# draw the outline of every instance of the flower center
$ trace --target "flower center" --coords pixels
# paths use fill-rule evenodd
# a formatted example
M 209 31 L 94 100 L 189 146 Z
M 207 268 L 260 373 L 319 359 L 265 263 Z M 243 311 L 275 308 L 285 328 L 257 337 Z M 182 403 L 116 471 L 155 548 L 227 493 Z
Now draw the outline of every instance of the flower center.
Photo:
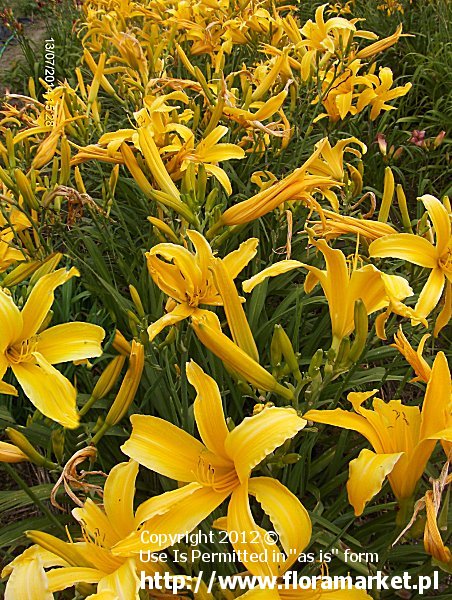
M 35 358 L 31 354 L 37 350 L 37 340 L 36 336 L 31 338 L 23 341 L 13 345 L 7 348 L 6 353 L 6 357 L 10 363 L 17 364 L 27 362 L 35 362 Z
M 231 491 L 239 485 L 239 480 L 233 466 L 229 467 L 214 467 L 207 457 L 200 455 L 195 475 L 197 480 L 201 485 L 212 488 L 216 492 L 221 493 Z
M 448 248 L 445 252 L 439 259 L 439 265 L 442 270 L 448 273 L 452 273 L 452 249 Z

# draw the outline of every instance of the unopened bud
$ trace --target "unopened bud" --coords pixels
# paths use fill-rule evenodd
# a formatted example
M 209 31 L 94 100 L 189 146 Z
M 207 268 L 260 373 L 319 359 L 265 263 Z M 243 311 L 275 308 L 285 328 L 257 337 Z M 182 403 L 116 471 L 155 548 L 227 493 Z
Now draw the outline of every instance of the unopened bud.
M 366 306 L 361 299 L 356 299 L 354 308 L 355 338 L 351 346 L 348 358 L 352 363 L 356 363 L 360 357 L 364 349 L 367 340 L 368 330 L 368 318 Z
M 30 461 L 39 466 L 55 469 L 57 465 L 48 460 L 38 452 L 35 448 L 23 434 L 14 428 L 8 427 L 5 432 L 12 443 L 27 456 Z
M 116 397 L 106 417 L 105 422 L 110 427 L 114 426 L 123 418 L 134 398 L 140 382 L 144 366 L 144 346 L 140 343 L 132 340 L 132 350 L 130 354 L 128 368 Z

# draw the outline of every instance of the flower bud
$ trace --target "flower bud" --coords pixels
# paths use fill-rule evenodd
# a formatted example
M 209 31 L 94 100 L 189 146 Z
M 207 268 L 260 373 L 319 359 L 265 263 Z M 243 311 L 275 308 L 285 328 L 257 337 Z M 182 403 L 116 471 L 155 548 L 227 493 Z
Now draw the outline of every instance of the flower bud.
M 8 427 L 5 432 L 11 441 L 30 461 L 39 466 L 55 469 L 57 465 L 56 465 L 40 454 L 23 434 L 14 428 Z
M 140 343 L 132 340 L 132 349 L 130 355 L 128 368 L 116 397 L 106 417 L 105 422 L 109 427 L 116 425 L 124 416 L 133 400 L 140 382 L 144 366 L 144 346 Z

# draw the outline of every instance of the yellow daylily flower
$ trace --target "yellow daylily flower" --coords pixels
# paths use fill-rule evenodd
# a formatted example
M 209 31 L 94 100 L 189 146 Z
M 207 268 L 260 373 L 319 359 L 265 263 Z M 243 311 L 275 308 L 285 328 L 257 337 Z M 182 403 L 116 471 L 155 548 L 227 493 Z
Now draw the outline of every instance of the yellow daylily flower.
M 409 500 L 412 496 L 438 440 L 452 442 L 452 426 L 450 416 L 451 394 L 451 379 L 446 357 L 443 352 L 439 352 L 435 359 L 421 409 L 416 406 L 406 406 L 399 400 L 384 401 L 378 398 L 373 400 L 373 410 L 363 408 L 362 404 L 369 398 L 377 394 L 377 389 L 370 392 L 352 392 L 347 396 L 354 409 L 354 414 L 343 409 L 325 410 L 310 410 L 303 417 L 308 420 L 358 431 L 369 441 L 374 451 L 364 449 L 350 464 L 349 480 L 347 484 L 348 496 L 357 516 L 361 515 L 365 506 L 380 490 L 386 476 L 399 503 Z
M 411 380 L 412 382 L 421 381 L 428 383 L 431 376 L 431 368 L 422 355 L 425 343 L 430 336 L 430 334 L 426 334 L 422 337 L 416 352 L 404 334 L 401 325 L 394 337 L 394 344 L 390 345 L 396 348 L 405 358 L 415 371 L 416 377 Z
M 373 221 L 369 219 L 355 217 L 346 215 L 342 215 L 333 211 L 323 209 L 323 214 L 324 220 L 309 223 L 315 235 L 325 238 L 328 241 L 347 234 L 354 234 L 371 241 L 387 235 L 394 234 L 398 232 L 391 226 L 386 223 L 382 223 L 378 221 Z
M 311 156 L 307 159 L 303 165 L 281 180 L 266 188 L 250 198 L 226 210 L 218 222 L 217 226 L 243 224 L 259 218 L 286 202 L 298 200 L 304 201 L 318 206 L 311 195 L 316 191 L 328 190 L 332 187 L 342 184 L 330 176 L 311 174 L 309 169 L 314 163 L 317 170 L 318 168 L 316 161 L 328 143 L 326 138 L 319 143 Z
M 173 136 L 171 144 L 164 147 L 162 153 L 172 152 L 176 153 L 166 166 L 175 179 L 181 176 L 191 162 L 196 165 L 203 164 L 206 172 L 214 176 L 223 187 L 228 195 L 232 195 L 232 189 L 230 181 L 225 171 L 216 164 L 221 161 L 233 159 L 241 159 L 245 157 L 245 150 L 234 144 L 217 142 L 228 133 L 228 128 L 224 126 L 218 126 L 196 145 L 193 131 L 184 125 L 174 123 L 165 127 L 168 132 L 174 131 L 181 137 Z
M 192 361 L 186 367 L 188 381 L 195 387 L 197 395 L 194 405 L 194 413 L 202 443 L 181 429 L 162 419 L 151 416 L 135 415 L 131 417 L 132 427 L 131 438 L 121 447 L 124 453 L 149 469 L 187 485 L 148 500 L 138 509 L 136 517 L 146 530 L 167 535 L 189 533 L 226 499 L 231 495 L 228 516 L 237 531 L 248 528 L 250 516 L 248 493 L 255 495 L 264 508 L 268 507 L 277 528 L 284 514 L 299 514 L 306 525 L 305 529 L 292 529 L 289 547 L 299 552 L 307 545 L 311 533 L 306 512 L 297 499 L 283 486 L 271 478 L 261 477 L 250 479 L 252 470 L 267 456 L 286 441 L 295 436 L 306 424 L 292 408 L 268 407 L 255 416 L 246 418 L 232 432 L 228 430 L 219 389 L 215 381 L 204 373 L 198 365 Z M 113 552 L 119 555 L 140 552 L 140 530 L 115 546 Z M 275 561 L 269 552 L 269 562 L 261 566 L 262 573 L 277 573 L 284 567 Z M 258 544 L 267 547 L 264 538 L 260 536 Z
M 21 451 L 18 447 L 13 444 L 8 443 L 0 441 L 0 462 L 15 463 L 27 461 L 29 460 L 28 456 Z
M 215 258 L 207 241 L 200 233 L 188 229 L 187 234 L 195 249 L 195 254 L 180 245 L 168 243 L 157 244 L 146 255 L 148 270 L 153 280 L 158 287 L 173 300 L 172 310 L 149 326 L 148 332 L 151 342 L 164 327 L 174 324 L 203 310 L 198 307 L 202 305 L 211 306 L 220 306 L 225 303 L 216 286 L 213 275 L 210 269 L 214 264 Z M 258 242 L 257 238 L 250 238 L 235 251 L 223 258 L 221 262 L 232 280 L 237 276 L 255 255 Z M 230 323 L 231 329 L 234 330 L 234 323 Z
M 10 576 L 7 585 L 7 597 L 25 599 L 35 596 L 20 596 L 21 587 L 28 584 L 17 579 L 23 571 L 23 564 L 35 563 L 28 567 L 39 573 L 49 592 L 48 599 L 53 598 L 52 593 L 66 589 L 81 583 L 97 584 L 97 593 L 111 593 L 113 598 L 122 597 L 132 600 L 139 600 L 139 580 L 137 574 L 142 571 L 151 576 L 163 570 L 161 563 L 142 562 L 137 555 L 122 556 L 112 555 L 111 548 L 136 529 L 137 523 L 134 513 L 133 505 L 138 464 L 132 461 L 114 466 L 104 484 L 103 510 L 89 498 L 82 507 L 74 509 L 72 514 L 80 524 L 83 535 L 83 541 L 73 542 L 65 542 L 49 534 L 37 531 L 31 531 L 26 534 L 35 544 L 3 569 L 2 576 Z M 154 548 L 142 546 L 143 551 L 154 551 Z
M 417 315 L 424 318 L 428 316 L 438 303 L 443 291 L 446 281 L 452 282 L 452 237 L 450 217 L 446 208 L 438 199 L 430 195 L 423 195 L 421 199 L 431 219 L 436 236 L 436 245 L 425 238 L 410 233 L 401 233 L 385 236 L 373 242 L 368 249 L 371 257 L 385 258 L 389 257 L 401 259 L 432 270 L 420 295 L 414 310 Z
M 54 300 L 54 290 L 74 276 L 78 275 L 78 271 L 73 268 L 69 270 L 61 269 L 40 278 L 33 288 L 21 312 L 7 292 L 0 289 L 0 393 L 10 393 L 17 395 L 16 389 L 1 381 L 10 367 L 25 394 L 39 411 L 48 417 L 69 428 L 77 428 L 79 417 L 76 408 L 76 389 L 53 365 L 63 362 L 74 361 L 102 355 L 101 343 L 105 335 L 104 329 L 96 325 L 80 322 L 67 323 L 41 330 Z
M 363 302 L 369 315 L 390 305 L 393 311 L 403 312 L 395 303 L 400 301 L 413 294 L 407 281 L 401 277 L 385 275 L 371 265 L 367 265 L 358 269 L 350 268 L 342 251 L 329 247 L 325 240 L 311 240 L 312 244 L 321 251 L 324 256 L 327 268 L 325 270 L 294 260 L 281 261 L 265 269 L 243 283 L 243 290 L 248 293 L 257 285 L 266 279 L 301 267 L 309 271 L 304 284 L 305 293 L 310 293 L 319 282 L 327 300 L 332 326 L 332 347 L 337 350 L 342 339 L 354 331 L 354 312 L 355 302 L 360 298 Z M 402 304 L 403 309 L 410 310 Z

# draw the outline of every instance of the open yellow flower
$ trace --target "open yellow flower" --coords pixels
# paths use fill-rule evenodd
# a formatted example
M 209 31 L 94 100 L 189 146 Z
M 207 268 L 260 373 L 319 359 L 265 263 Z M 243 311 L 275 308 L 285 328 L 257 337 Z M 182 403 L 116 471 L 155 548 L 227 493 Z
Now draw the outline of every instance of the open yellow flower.
M 77 427 L 79 419 L 76 407 L 76 389 L 53 365 L 58 363 L 85 359 L 102 355 L 101 343 L 105 334 L 102 328 L 93 324 L 78 322 L 63 324 L 42 330 L 54 299 L 54 290 L 79 273 L 73 268 L 67 271 L 63 268 L 41 277 L 33 288 L 22 310 L 18 309 L 10 295 L 0 288 L 0 393 L 8 393 L 17 396 L 17 389 L 1 380 L 10 366 L 25 394 L 39 411 L 48 417 L 69 428 Z
M 326 262 L 326 270 L 322 270 L 316 267 L 294 260 L 281 261 L 265 269 L 243 283 L 244 292 L 249 292 L 257 285 L 267 278 L 301 267 L 309 271 L 304 284 L 305 293 L 310 293 L 319 282 L 327 300 L 332 326 L 332 347 L 337 350 L 342 339 L 354 331 L 354 311 L 355 303 L 358 299 L 362 300 L 369 314 L 391 305 L 394 311 L 404 312 L 410 309 L 400 302 L 413 293 L 407 281 L 401 277 L 385 275 L 370 264 L 357 269 L 350 268 L 342 251 L 329 247 L 325 240 L 310 240 L 323 254 Z M 394 305 L 396 301 L 400 303 L 402 308 Z
M 167 535 L 189 533 L 227 498 L 231 496 L 228 515 L 232 527 L 238 531 L 247 531 L 250 526 L 257 531 L 257 526 L 250 521 L 250 509 L 248 503 L 248 493 L 255 494 L 265 509 L 269 506 L 270 516 L 277 526 L 282 515 L 300 515 L 306 528 L 292 528 L 289 547 L 300 552 L 308 543 L 310 536 L 310 523 L 305 510 L 294 496 L 282 485 L 271 478 L 261 477 L 250 479 L 252 470 L 277 448 L 300 431 L 307 424 L 292 408 L 268 407 L 255 416 L 247 418 L 229 433 L 219 390 L 215 381 L 204 373 L 196 363 L 190 362 L 186 368 L 188 381 L 195 387 L 197 395 L 194 405 L 194 415 L 203 443 L 169 422 L 153 416 L 133 415 L 131 419 L 133 427 L 131 437 L 122 447 L 124 453 L 149 469 L 186 485 L 146 501 L 138 510 L 136 517 L 146 530 Z M 121 555 L 140 551 L 140 532 L 138 531 L 114 547 L 113 552 Z M 262 565 L 261 571 L 266 574 L 280 571 L 283 565 L 273 563 L 269 552 L 269 564 Z M 266 544 L 262 536 L 258 544 Z
M 387 402 L 375 397 L 372 410 L 363 408 L 362 404 L 378 392 L 352 392 L 347 396 L 354 409 L 354 413 L 342 409 L 326 410 L 310 410 L 304 416 L 307 420 L 340 427 L 357 431 L 367 439 L 375 451 L 363 449 L 357 458 L 350 462 L 349 480 L 347 484 L 348 496 L 357 516 L 361 515 L 365 506 L 380 490 L 386 475 L 398 502 L 404 502 L 412 497 L 438 440 L 452 442 L 452 425 L 450 417 L 451 387 L 451 379 L 446 357 L 441 351 L 435 359 L 421 410 L 416 406 L 404 406 L 399 399 Z
M 232 187 L 226 172 L 216 164 L 221 161 L 233 159 L 241 159 L 245 157 L 245 151 L 235 144 L 227 143 L 219 143 L 220 139 L 228 133 L 228 128 L 224 126 L 218 126 L 195 146 L 195 139 L 193 131 L 184 125 L 174 123 L 167 126 L 167 131 L 178 133 L 172 139 L 170 144 L 162 149 L 162 153 L 174 152 L 175 154 L 168 163 L 167 168 L 174 178 L 180 177 L 191 162 L 196 165 L 203 164 L 206 172 L 214 176 L 220 183 L 228 195 L 232 195 Z
M 385 223 L 368 219 L 344 215 L 328 210 L 323 209 L 323 214 L 324 220 L 313 222 L 310 224 L 315 235 L 329 240 L 334 239 L 343 235 L 353 234 L 372 241 L 383 236 L 397 233 L 393 227 Z
M 10 575 L 6 590 L 6 598 L 25 600 L 32 598 L 41 599 L 53 598 L 53 592 L 60 591 L 81 583 L 96 584 L 99 597 L 102 592 L 111 594 L 107 598 L 125 598 L 132 600 L 139 600 L 139 581 L 137 573 L 143 571 L 148 575 L 152 575 L 163 570 L 159 563 L 142 562 L 138 556 L 117 556 L 112 554 L 111 548 L 135 530 L 137 526 L 133 506 L 138 465 L 134 460 L 114 466 L 104 483 L 103 510 L 89 498 L 82 507 L 74 509 L 73 514 L 82 527 L 83 541 L 65 542 L 49 534 L 37 531 L 31 531 L 26 534 L 35 544 L 3 569 L 2 577 Z M 42 589 L 47 590 L 47 596 L 39 596 L 27 595 L 31 583 L 24 575 L 32 571 L 40 576 L 38 581 L 42 582 Z M 143 551 L 155 549 L 142 546 Z
M 383 258 L 388 257 L 399 258 L 432 270 L 420 295 L 414 310 L 418 316 L 426 318 L 438 303 L 443 291 L 446 280 L 452 283 L 452 242 L 450 218 L 447 209 L 438 199 L 430 195 L 423 195 L 421 199 L 431 219 L 436 236 L 436 245 L 425 238 L 409 233 L 401 233 L 385 236 L 373 242 L 369 248 L 369 256 Z
M 404 334 L 401 325 L 394 337 L 394 343 L 390 345 L 395 348 L 400 352 L 415 371 L 416 376 L 411 382 L 423 381 L 427 384 L 431 376 L 431 368 L 430 366 L 423 357 L 423 351 L 426 340 L 431 336 L 427 333 L 422 337 L 417 350 L 414 350 L 410 343 Z
M 187 234 L 195 249 L 195 253 L 191 253 L 188 249 L 176 244 L 167 243 L 157 244 L 146 254 L 148 270 L 154 282 L 172 301 L 170 305 L 171 311 L 149 326 L 148 333 L 151 341 L 166 327 L 174 324 L 194 315 L 204 311 L 200 306 L 220 306 L 225 303 L 215 284 L 214 278 L 211 270 L 216 260 L 208 243 L 202 235 L 195 231 L 188 229 Z M 226 256 L 221 261 L 229 276 L 233 281 L 255 255 L 258 242 L 257 238 L 250 238 L 237 249 Z
M 219 221 L 217 226 L 243 224 L 257 219 L 278 207 L 285 202 L 292 201 L 304 201 L 318 206 L 311 195 L 317 191 L 329 190 L 333 187 L 342 184 L 332 177 L 330 169 L 328 175 L 318 174 L 319 168 L 319 163 L 318 159 L 321 155 L 323 150 L 329 147 L 327 137 L 319 143 L 311 156 L 307 159 L 303 165 L 281 180 L 264 189 L 250 198 L 231 207 L 224 212 Z M 312 165 L 315 170 L 313 175 L 309 169 Z

